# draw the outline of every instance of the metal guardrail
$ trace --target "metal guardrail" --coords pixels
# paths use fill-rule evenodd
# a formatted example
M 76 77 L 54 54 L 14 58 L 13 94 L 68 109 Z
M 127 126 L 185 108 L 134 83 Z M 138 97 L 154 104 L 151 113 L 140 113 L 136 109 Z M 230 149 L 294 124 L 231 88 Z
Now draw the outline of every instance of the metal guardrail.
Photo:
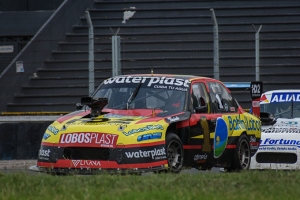
M 50 116 L 55 115 L 64 115 L 69 113 L 71 112 L 2 112 L 1 111 L 0 116 L 29 116 L 27 115 L 34 116 L 47 116 L 52 115 Z

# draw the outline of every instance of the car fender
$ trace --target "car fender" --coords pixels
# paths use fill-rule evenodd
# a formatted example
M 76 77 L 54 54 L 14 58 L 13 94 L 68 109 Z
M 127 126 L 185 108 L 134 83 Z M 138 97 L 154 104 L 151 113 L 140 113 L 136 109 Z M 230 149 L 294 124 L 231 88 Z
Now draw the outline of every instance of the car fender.
M 165 118 L 166 123 L 170 124 L 183 121 L 188 120 L 190 118 L 191 114 L 190 112 L 180 112 L 182 113 L 178 113 L 174 115 L 169 116 Z

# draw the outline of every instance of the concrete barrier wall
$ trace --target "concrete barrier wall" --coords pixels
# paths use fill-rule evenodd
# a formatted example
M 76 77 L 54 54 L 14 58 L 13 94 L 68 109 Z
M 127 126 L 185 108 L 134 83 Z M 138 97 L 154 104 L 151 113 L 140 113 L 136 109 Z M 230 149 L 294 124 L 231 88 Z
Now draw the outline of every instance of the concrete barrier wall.
M 52 122 L 52 121 L 47 122 L 43 121 L 44 122 L 4 122 L 0 123 L 0 160 L 16 160 L 25 159 L 37 159 L 38 153 L 40 146 L 41 140 L 46 129 Z

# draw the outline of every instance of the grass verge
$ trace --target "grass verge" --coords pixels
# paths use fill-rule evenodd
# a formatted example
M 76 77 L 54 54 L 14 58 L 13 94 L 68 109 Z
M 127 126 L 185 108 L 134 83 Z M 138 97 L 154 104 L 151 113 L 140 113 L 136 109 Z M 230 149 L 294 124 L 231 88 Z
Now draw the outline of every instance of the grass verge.
M 299 199 L 300 193 L 299 187 L 300 183 L 300 172 L 296 171 L 247 171 L 238 173 L 211 173 L 183 174 L 150 174 L 141 176 L 131 175 L 105 175 L 83 176 L 56 176 L 41 174 L 32 175 L 24 173 L 4 174 L 0 174 L 0 199 L 38 199 L 45 200 L 49 199 L 53 200 L 70 199 L 115 199 L 130 200 L 137 199 L 141 200 L 146 199 L 175 199 L 179 200 L 190 199 L 212 200 L 216 199 L 231 200 L 237 199 L 241 200 L 278 199 Z

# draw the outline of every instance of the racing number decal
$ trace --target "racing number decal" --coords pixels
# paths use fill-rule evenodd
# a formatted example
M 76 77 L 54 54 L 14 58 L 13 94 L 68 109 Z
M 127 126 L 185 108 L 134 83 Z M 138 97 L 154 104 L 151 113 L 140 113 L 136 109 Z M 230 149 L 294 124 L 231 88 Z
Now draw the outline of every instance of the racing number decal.
M 250 85 L 251 91 L 250 89 L 250 94 L 252 98 L 252 100 L 256 99 L 261 97 L 263 89 L 263 86 L 261 81 L 253 81 L 253 83 L 252 81 Z
M 260 85 L 259 84 L 257 85 L 253 84 L 252 87 L 252 94 L 255 94 L 260 93 Z
M 204 132 L 203 133 L 203 146 L 202 151 L 205 152 L 211 152 L 210 136 L 208 123 L 206 118 L 204 117 L 200 117 L 200 121 L 201 127 L 202 127 Z

